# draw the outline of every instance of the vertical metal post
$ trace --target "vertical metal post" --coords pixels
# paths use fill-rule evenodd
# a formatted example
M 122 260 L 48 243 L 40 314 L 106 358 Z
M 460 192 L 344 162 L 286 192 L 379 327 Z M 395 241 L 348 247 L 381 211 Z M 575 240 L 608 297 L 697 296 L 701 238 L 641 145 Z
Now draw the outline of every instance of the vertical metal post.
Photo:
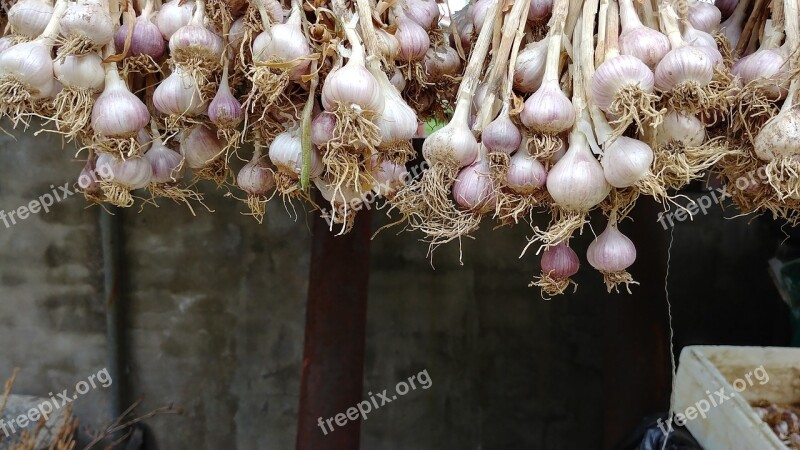
M 123 374 L 123 362 L 122 349 L 124 344 L 120 296 L 121 286 L 121 221 L 119 208 L 108 206 L 109 210 L 100 212 L 100 224 L 104 282 L 104 294 L 106 309 L 106 329 L 108 353 L 108 370 L 113 382 L 109 387 L 111 398 L 110 412 L 112 420 L 118 418 L 123 412 L 122 397 L 125 381 Z
M 360 445 L 360 420 L 348 421 L 343 427 L 331 422 L 335 428 L 331 431 L 325 422 L 359 403 L 362 398 L 368 280 L 370 260 L 371 216 L 369 209 L 358 213 L 354 227 L 347 235 L 337 236 L 329 230 L 329 224 L 320 217 L 315 217 L 311 261 L 299 411 L 297 450 L 358 450 Z M 324 205 L 324 200 L 318 196 L 317 202 Z M 325 428 L 320 426 L 320 418 Z

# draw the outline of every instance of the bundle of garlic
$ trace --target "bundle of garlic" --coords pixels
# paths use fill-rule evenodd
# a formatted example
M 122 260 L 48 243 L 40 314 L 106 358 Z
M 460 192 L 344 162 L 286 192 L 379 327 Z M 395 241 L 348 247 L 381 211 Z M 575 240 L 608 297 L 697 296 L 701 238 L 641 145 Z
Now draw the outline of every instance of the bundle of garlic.
M 79 182 L 88 201 L 129 207 L 137 203 L 157 205 L 164 198 L 190 207 L 203 202 L 202 190 L 217 187 L 243 202 L 244 213 L 263 221 L 269 201 L 279 195 L 288 211 L 298 200 L 319 211 L 340 234 L 348 232 L 358 211 L 381 196 L 406 229 L 420 231 L 431 248 L 471 235 L 487 219 L 501 225 L 533 224 L 537 212 L 551 217 L 547 229 L 533 228 L 530 242 L 542 255 L 542 273 L 531 283 L 549 297 L 566 291 L 580 266 L 573 236 L 583 232 L 594 210 L 606 216 L 607 226 L 586 251 L 588 265 L 600 272 L 609 291 L 635 284 L 628 270 L 637 255 L 633 243 L 619 231 L 638 198 L 646 195 L 672 208 L 679 189 L 717 170 L 736 188 L 727 190 L 743 212 L 769 212 L 796 222 L 800 218 L 799 31 L 798 0 L 719 0 L 716 7 L 705 0 L 475 0 L 457 13 L 435 0 L 313 0 L 233 0 L 18 0 L 8 11 L 6 33 L 0 40 L 0 118 L 27 129 L 36 117 L 44 130 L 61 134 L 88 154 Z M 416 178 L 408 165 L 418 158 L 412 143 L 423 122 L 442 124 L 422 144 L 423 173 Z M 312 189 L 319 190 L 321 201 L 312 200 Z

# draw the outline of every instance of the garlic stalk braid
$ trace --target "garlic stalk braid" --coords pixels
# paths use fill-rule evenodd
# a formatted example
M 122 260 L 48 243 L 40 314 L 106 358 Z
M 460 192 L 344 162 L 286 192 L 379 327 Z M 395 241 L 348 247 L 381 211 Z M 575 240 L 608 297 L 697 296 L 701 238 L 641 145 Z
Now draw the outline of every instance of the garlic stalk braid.
M 589 28 L 587 19 L 583 26 L 575 27 L 573 41 L 573 55 L 576 61 L 572 64 L 573 102 L 577 119 L 570 132 L 569 147 L 566 153 L 553 167 L 548 174 L 546 185 L 553 200 L 551 207 L 553 218 L 547 230 L 536 228 L 534 237 L 523 250 L 523 254 L 533 242 L 542 242 L 538 252 L 566 241 L 578 230 L 582 230 L 587 221 L 588 212 L 600 204 L 609 194 L 611 187 L 605 179 L 602 167 L 592 152 L 590 141 L 594 140 L 593 132 L 591 128 L 581 61 L 585 60 L 591 62 L 593 58 L 593 25 L 590 32 L 584 33 L 583 27 Z M 597 0 L 588 0 L 584 4 L 584 11 L 592 22 L 598 6 Z M 583 56 L 581 51 L 585 48 L 590 52 L 588 56 Z
M 472 164 L 476 158 L 479 146 L 468 125 L 468 121 L 472 102 L 493 36 L 495 20 L 487 20 L 473 45 L 471 54 L 455 100 L 456 104 L 451 120 L 447 125 L 428 136 L 423 145 L 423 155 L 430 166 L 419 181 L 415 181 L 400 189 L 393 200 L 392 206 L 402 213 L 410 229 L 422 231 L 426 236 L 425 240 L 429 243 L 429 256 L 437 246 L 456 240 L 478 227 L 480 217 L 472 214 L 465 214 L 450 201 L 451 190 L 461 168 Z M 502 12 L 502 3 L 496 0 L 491 1 L 486 18 L 493 18 Z

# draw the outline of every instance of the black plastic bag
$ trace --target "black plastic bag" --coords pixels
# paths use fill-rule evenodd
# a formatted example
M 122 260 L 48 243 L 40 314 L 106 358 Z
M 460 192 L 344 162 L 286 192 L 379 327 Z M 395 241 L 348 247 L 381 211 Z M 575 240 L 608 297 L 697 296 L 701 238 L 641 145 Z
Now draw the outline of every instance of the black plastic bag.
M 663 450 L 704 450 L 686 428 L 677 426 L 673 423 L 673 429 L 670 431 L 666 422 L 668 417 L 667 412 L 655 415 L 646 417 L 631 435 L 615 448 L 615 450 Z M 665 437 L 667 441 L 666 446 L 664 446 Z M 664 434 L 666 430 L 669 434 Z

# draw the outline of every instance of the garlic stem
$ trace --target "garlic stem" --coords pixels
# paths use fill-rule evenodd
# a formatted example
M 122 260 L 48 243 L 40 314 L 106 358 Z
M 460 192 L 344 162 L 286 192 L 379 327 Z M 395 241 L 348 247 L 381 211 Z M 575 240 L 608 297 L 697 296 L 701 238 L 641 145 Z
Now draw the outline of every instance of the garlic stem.
M 301 150 L 302 154 L 301 158 L 302 164 L 301 163 L 300 186 L 301 190 L 308 192 L 310 185 L 311 165 L 312 155 L 311 126 L 313 110 L 315 102 L 315 96 L 318 85 L 319 78 L 317 68 L 317 59 L 311 61 L 310 71 L 313 75 L 310 80 L 309 93 L 302 112 L 300 136 L 301 140 Z
M 597 41 L 595 53 L 594 67 L 599 67 L 604 60 L 607 36 L 608 31 L 607 30 L 609 0 L 600 0 L 597 22 Z
M 605 52 L 605 57 L 604 61 L 608 61 L 619 55 L 619 10 L 616 0 L 612 0 L 609 5 L 607 17 Z
M 456 108 L 454 112 L 454 121 L 457 116 L 463 115 L 463 123 L 467 124 L 472 100 L 479 81 L 480 73 L 483 68 L 483 64 L 486 58 L 493 33 L 494 21 L 487 21 L 481 29 L 477 40 L 474 45 L 473 49 L 462 79 L 457 96 Z M 495 17 L 498 10 L 498 0 L 493 0 L 491 5 L 488 9 L 486 17 Z
M 37 40 L 42 42 L 51 49 L 53 47 L 60 31 L 60 22 L 62 17 L 67 10 L 68 4 L 66 0 L 58 0 L 54 7 L 52 16 L 45 29 L 37 39 Z
M 633 5 L 632 0 L 620 0 L 619 5 L 621 26 L 623 31 L 638 27 L 642 27 L 643 25 L 637 14 Z
M 382 54 L 378 46 L 377 37 L 374 25 L 372 21 L 372 9 L 370 0 L 357 0 L 358 13 L 361 29 L 361 35 L 363 39 L 364 46 L 368 54 L 376 56 Z M 380 64 L 380 58 L 375 58 L 375 64 Z
M 663 3 L 660 9 L 660 15 L 665 32 L 670 42 L 672 49 L 676 49 L 685 45 L 678 24 L 678 18 L 673 8 L 668 3 Z
M 149 19 L 154 9 L 153 0 L 147 0 L 144 7 L 141 12 L 140 16 L 146 19 Z
M 269 15 L 263 2 L 263 0 L 252 0 L 255 2 L 259 12 L 264 30 L 265 32 L 269 33 L 271 28 L 270 19 Z
M 796 59 L 798 48 L 800 45 L 800 17 L 797 17 L 800 13 L 798 6 L 798 0 L 785 0 L 784 7 L 784 14 L 786 41 L 788 47 L 792 69 L 796 69 L 797 64 Z
M 487 86 L 487 93 L 484 101 L 478 113 L 478 118 L 473 128 L 476 132 L 480 132 L 491 120 L 495 111 L 494 106 L 497 88 L 502 76 L 507 70 L 509 59 L 509 53 L 516 42 L 518 48 L 521 41 L 516 39 L 519 34 L 520 28 L 520 23 L 525 24 L 530 5 L 530 1 L 515 1 L 501 28 L 502 34 L 500 43 L 493 53 L 493 66 L 484 82 Z
M 761 47 L 763 49 L 769 49 L 779 47 L 785 36 L 785 28 L 784 5 L 782 0 L 775 0 L 772 5 L 772 10 L 771 21 L 767 23 L 770 25 L 768 33 L 767 24 L 765 24 L 764 37 Z
M 587 87 L 591 85 L 591 81 L 595 73 L 593 62 L 596 56 L 592 54 L 593 50 L 593 32 L 595 17 L 591 14 L 592 2 L 598 0 L 588 0 L 585 6 L 579 46 L 577 47 L 578 59 L 576 65 L 580 66 L 582 78 L 582 85 Z M 601 144 L 605 144 L 609 137 L 613 134 L 613 129 L 609 124 L 603 113 L 592 99 L 591 89 L 583 89 L 582 96 L 585 109 L 587 106 L 591 121 L 594 125 L 594 129 L 597 139 Z M 613 14 L 618 14 L 613 8 L 609 8 L 607 19 Z M 610 34 L 616 33 L 616 30 L 607 27 L 606 32 Z M 579 101 L 574 101 L 577 110 Z
M 543 79 L 543 84 L 549 82 L 558 84 L 561 53 L 564 30 L 568 12 L 569 0 L 556 0 L 553 9 L 553 15 L 550 22 L 550 32 L 548 36 L 548 48 Z
M 507 79 L 505 84 L 501 93 L 503 101 L 503 109 L 508 110 L 511 99 L 516 63 L 518 56 L 520 46 L 525 36 L 525 29 L 527 24 L 526 20 L 520 20 L 518 26 L 512 47 L 510 56 L 508 61 L 507 72 Z M 522 17 L 526 17 L 527 11 L 523 13 Z M 530 10 L 530 5 L 528 5 L 526 9 Z
M 354 13 L 349 22 L 344 25 L 344 29 L 347 39 L 351 46 L 351 54 L 348 62 L 353 62 L 361 66 L 365 66 L 365 54 L 363 46 L 356 30 L 356 26 L 359 20 L 359 16 Z
M 203 27 L 205 22 L 206 12 L 205 0 L 195 0 L 196 8 L 189 25 L 191 25 Z

